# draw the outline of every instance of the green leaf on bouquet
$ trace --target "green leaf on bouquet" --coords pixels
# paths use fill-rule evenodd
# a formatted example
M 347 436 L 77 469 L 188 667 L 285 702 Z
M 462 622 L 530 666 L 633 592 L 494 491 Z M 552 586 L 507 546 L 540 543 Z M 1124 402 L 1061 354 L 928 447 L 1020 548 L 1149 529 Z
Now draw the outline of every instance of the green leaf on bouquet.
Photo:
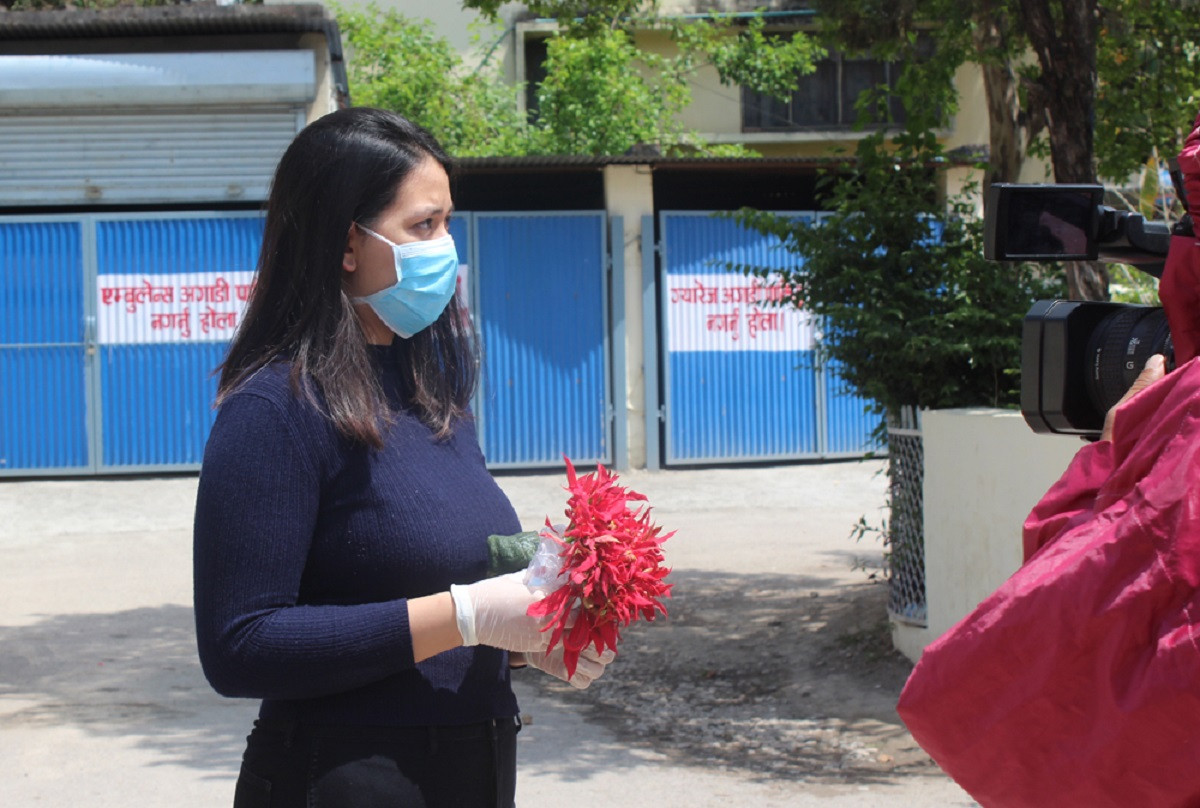
M 489 577 L 520 571 L 526 568 L 536 552 L 540 540 L 538 532 L 527 531 L 511 535 L 492 535 L 488 536 L 489 564 L 488 573 Z

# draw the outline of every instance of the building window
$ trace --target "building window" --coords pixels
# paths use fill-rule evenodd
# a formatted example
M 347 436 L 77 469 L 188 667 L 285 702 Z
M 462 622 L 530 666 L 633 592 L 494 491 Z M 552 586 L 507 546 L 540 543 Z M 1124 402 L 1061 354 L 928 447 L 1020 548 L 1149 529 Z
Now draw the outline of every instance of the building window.
M 850 128 L 856 123 L 857 115 L 855 105 L 861 91 L 883 85 L 894 87 L 901 67 L 898 63 L 864 58 L 853 58 L 832 52 L 829 57 L 818 62 L 815 72 L 797 77 L 797 87 L 787 100 L 742 88 L 742 124 L 744 132 L 758 132 Z M 893 95 L 889 108 L 892 123 L 904 123 L 905 110 Z M 883 123 L 880 115 L 868 123 Z
M 525 36 L 523 54 L 524 62 L 526 110 L 531 119 L 535 118 L 539 108 L 538 95 L 538 89 L 548 76 L 546 68 L 548 37 L 537 37 Z

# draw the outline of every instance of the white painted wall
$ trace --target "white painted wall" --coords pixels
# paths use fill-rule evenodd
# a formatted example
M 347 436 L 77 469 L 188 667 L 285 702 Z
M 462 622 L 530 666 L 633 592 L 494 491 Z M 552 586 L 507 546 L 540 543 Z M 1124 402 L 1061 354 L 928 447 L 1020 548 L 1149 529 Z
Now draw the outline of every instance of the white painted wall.
M 922 413 L 924 452 L 924 526 L 928 627 L 922 628 L 897 624 L 893 636 L 895 646 L 915 662 L 926 646 L 960 621 L 1014 572 L 1023 561 L 1021 527 L 1030 510 L 1059 477 L 1083 443 L 1076 437 L 1033 434 L 1018 411 L 984 408 L 926 411 Z

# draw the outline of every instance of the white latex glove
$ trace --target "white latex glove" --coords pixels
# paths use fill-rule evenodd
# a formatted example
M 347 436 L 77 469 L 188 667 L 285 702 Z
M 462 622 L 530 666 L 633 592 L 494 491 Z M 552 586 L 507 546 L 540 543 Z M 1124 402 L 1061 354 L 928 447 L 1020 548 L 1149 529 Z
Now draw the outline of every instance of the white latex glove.
M 545 596 L 524 584 L 525 571 L 520 571 L 464 585 L 451 585 L 450 592 L 455 608 L 457 625 L 465 646 L 482 644 L 510 651 L 525 652 L 544 652 L 553 632 L 540 630 L 546 623 L 545 618 L 534 618 L 527 615 L 527 608 Z
M 577 689 L 585 689 L 594 681 L 602 676 L 606 668 L 615 658 L 615 652 L 606 649 L 603 654 L 598 654 L 592 645 L 581 652 L 578 659 L 574 676 L 568 679 L 564 660 L 564 649 L 560 642 L 551 652 L 526 652 L 522 655 L 527 664 L 566 682 Z

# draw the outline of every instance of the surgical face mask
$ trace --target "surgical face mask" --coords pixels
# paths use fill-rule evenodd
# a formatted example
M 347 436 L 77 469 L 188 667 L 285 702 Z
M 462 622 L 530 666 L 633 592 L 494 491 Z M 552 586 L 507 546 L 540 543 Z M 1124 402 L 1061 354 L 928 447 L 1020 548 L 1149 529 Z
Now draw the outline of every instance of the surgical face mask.
M 397 280 L 395 284 L 368 296 L 355 298 L 355 302 L 367 303 L 390 329 L 402 338 L 410 338 L 436 321 L 455 294 L 459 261 L 453 239 L 450 235 L 437 239 L 397 244 L 361 225 L 356 225 L 364 232 L 390 245 L 393 250 Z

